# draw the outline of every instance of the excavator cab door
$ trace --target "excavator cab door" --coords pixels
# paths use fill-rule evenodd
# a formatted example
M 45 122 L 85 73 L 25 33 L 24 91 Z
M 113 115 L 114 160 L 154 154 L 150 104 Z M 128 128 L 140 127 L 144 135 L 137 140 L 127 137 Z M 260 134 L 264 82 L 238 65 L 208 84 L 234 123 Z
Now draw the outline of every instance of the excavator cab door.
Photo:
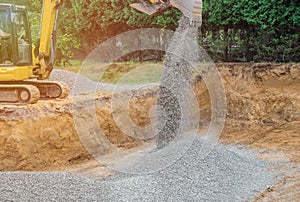
M 14 13 L 14 18 L 13 22 L 16 31 L 18 52 L 17 59 L 18 65 L 31 65 L 32 63 L 32 52 L 31 37 L 28 19 L 26 10 L 23 8 L 17 7 L 16 11 Z

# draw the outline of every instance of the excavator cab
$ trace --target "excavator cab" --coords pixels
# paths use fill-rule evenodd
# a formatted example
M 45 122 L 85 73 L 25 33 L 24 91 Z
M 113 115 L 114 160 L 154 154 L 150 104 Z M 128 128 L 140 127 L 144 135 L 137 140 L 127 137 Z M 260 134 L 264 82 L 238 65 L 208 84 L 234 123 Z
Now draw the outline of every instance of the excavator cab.
M 26 9 L 22 6 L 16 6 L 9 4 L 0 4 L 0 46 L 1 50 L 0 61 L 0 66 L 8 66 L 12 65 L 19 66 L 27 66 L 32 65 L 32 48 L 31 37 Z

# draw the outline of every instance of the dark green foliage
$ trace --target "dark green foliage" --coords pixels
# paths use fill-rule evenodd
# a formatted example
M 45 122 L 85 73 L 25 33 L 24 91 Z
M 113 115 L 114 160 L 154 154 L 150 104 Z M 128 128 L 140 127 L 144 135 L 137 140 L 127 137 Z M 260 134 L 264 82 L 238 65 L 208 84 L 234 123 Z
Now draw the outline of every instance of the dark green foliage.
M 299 4 L 297 0 L 223 0 L 204 0 L 203 22 L 202 33 L 202 41 L 208 51 L 217 60 L 234 61 L 275 61 L 279 62 L 300 61 L 300 38 L 299 40 L 300 11 Z M 129 7 L 130 0 L 95 0 L 91 1 L 79 0 L 71 0 L 71 8 L 75 13 L 73 25 L 75 31 L 75 35 L 81 42 L 81 52 L 88 52 L 97 45 L 103 41 L 122 32 L 137 28 L 150 27 L 154 27 L 170 29 L 175 29 L 181 14 L 177 9 L 172 9 L 168 10 L 162 15 L 154 17 L 142 14 Z
M 287 62 L 291 61 L 300 62 L 300 40 L 299 36 L 300 30 L 300 7 L 297 0 L 258 0 L 254 1 L 244 0 L 206 0 L 204 3 L 204 23 L 203 30 L 206 41 L 211 38 L 209 46 L 210 50 L 215 57 L 220 56 L 220 51 L 223 60 L 230 60 L 238 58 L 245 61 L 266 61 Z M 217 43 L 218 49 L 214 47 Z M 231 47 L 235 47 L 238 51 Z M 238 52 L 240 55 L 237 57 Z
M 215 60 L 232 61 L 266 61 L 287 62 L 291 61 L 300 62 L 300 4 L 299 0 L 203 0 L 204 5 L 203 18 L 203 25 L 201 29 L 201 41 L 203 45 Z M 170 29 L 174 30 L 177 26 L 177 21 L 182 16 L 181 12 L 174 8 L 168 10 L 159 16 L 150 16 L 140 13 L 129 7 L 130 3 L 135 2 L 135 0 L 65 0 L 65 5 L 60 18 L 60 35 L 57 48 L 59 59 L 66 58 L 71 58 L 74 56 L 83 58 L 87 54 L 96 46 L 102 42 L 116 35 L 133 29 L 151 27 Z M 38 38 L 39 22 L 40 18 L 41 0 L 0 0 L 0 2 L 15 3 L 21 5 L 25 5 L 29 8 L 31 25 L 34 41 Z
M 175 29 L 177 25 L 177 20 L 180 18 L 181 14 L 178 10 L 174 9 L 167 10 L 163 15 L 157 16 L 155 17 L 140 13 L 129 7 L 129 4 L 133 2 L 129 0 L 95 0 L 91 1 L 81 0 L 71 0 L 73 10 L 75 14 L 73 24 L 75 35 L 81 40 L 81 53 L 88 53 L 100 43 L 120 33 L 134 29 L 149 27 L 155 27 L 171 29 Z

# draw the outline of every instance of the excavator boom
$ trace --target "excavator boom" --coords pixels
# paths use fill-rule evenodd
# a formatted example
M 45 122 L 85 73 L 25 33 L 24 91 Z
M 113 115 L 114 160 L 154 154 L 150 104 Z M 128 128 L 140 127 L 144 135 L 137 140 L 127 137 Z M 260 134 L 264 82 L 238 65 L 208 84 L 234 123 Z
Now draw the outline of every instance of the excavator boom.
M 43 79 L 48 78 L 53 68 L 53 67 L 55 60 L 55 50 L 57 34 L 58 16 L 61 6 L 62 8 L 63 0 L 44 0 L 43 2 L 41 27 L 40 34 L 40 40 L 38 56 L 39 63 L 41 67 L 39 76 L 40 75 L 41 79 Z

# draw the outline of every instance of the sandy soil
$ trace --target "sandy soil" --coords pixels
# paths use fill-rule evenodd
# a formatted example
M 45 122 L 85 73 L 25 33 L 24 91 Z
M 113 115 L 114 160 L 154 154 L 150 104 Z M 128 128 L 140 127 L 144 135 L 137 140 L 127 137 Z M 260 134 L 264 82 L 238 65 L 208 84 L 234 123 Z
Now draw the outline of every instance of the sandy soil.
M 225 84 L 227 97 L 228 109 L 227 123 L 221 137 L 222 142 L 228 144 L 241 144 L 246 145 L 253 150 L 265 150 L 262 153 L 262 158 L 282 161 L 289 161 L 299 165 L 300 161 L 300 93 L 300 66 L 291 64 L 287 65 L 261 64 L 257 64 L 246 67 L 242 67 L 234 65 L 225 65 L 221 64 L 220 66 L 223 70 L 227 68 L 227 74 L 222 70 L 222 74 Z M 288 177 L 280 183 L 264 192 L 255 200 L 260 201 L 297 201 L 300 197 L 300 175 L 296 173 Z
M 266 159 L 277 158 L 281 160 L 300 164 L 300 68 L 300 64 L 230 64 L 222 63 L 217 65 L 220 71 L 226 89 L 227 107 L 227 115 L 226 124 L 220 139 L 223 144 L 237 144 L 244 145 L 255 151 L 261 150 L 261 156 Z M 82 145 L 74 127 L 72 109 L 72 97 L 65 100 L 49 101 L 42 101 L 37 104 L 28 106 L 0 106 L 0 126 L 1 130 L 0 143 L 0 171 L 23 170 L 55 170 L 79 173 L 84 172 L 88 176 L 92 176 L 98 173 L 98 179 L 113 174 L 92 158 Z M 117 126 L 111 114 L 117 113 L 118 109 L 111 110 L 111 94 L 100 92 L 95 96 L 96 112 L 99 124 L 104 133 L 114 145 L 127 150 L 145 142 L 126 136 Z M 130 112 L 133 122 L 140 126 L 146 126 L 150 124 L 149 111 L 156 101 L 157 88 L 141 92 L 134 92 L 130 104 Z M 295 197 L 300 198 L 300 175 L 293 175 L 261 194 L 256 201 L 294 201 Z M 210 104 L 209 93 L 200 78 L 195 85 L 195 91 L 197 95 L 201 112 L 200 130 L 204 132 L 206 124 L 210 121 Z M 103 148 L 102 152 L 109 152 L 109 148 Z M 88 121 L 88 117 L 83 117 L 82 121 Z

